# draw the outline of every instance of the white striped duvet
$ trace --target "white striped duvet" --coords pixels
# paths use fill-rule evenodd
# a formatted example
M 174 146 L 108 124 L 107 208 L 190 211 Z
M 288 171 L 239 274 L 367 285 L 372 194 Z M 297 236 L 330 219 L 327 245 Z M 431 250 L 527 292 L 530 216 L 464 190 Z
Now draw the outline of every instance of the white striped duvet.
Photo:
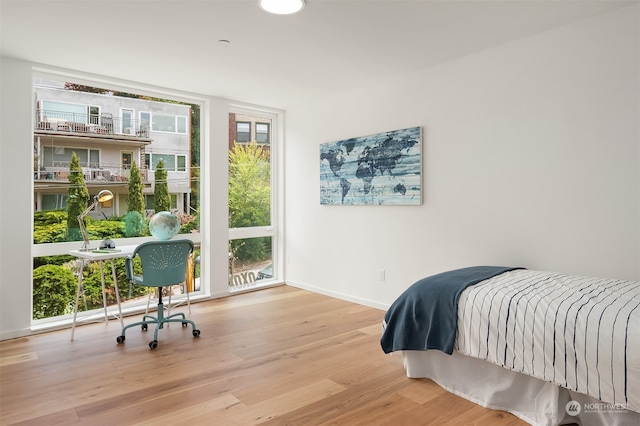
M 484 281 L 468 288 L 461 294 L 458 306 L 458 322 L 455 349 L 462 354 L 486 360 L 512 370 L 526 374 L 593 397 L 615 406 L 640 412 L 640 282 L 575 276 L 567 274 L 526 270 L 514 270 Z

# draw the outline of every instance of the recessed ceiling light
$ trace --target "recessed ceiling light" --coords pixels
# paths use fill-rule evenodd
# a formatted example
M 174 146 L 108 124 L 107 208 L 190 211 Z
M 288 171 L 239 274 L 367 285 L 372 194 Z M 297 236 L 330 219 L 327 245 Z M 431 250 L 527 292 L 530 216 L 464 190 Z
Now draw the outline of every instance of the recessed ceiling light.
M 260 5 L 262 9 L 266 11 L 271 13 L 284 15 L 285 14 L 292 14 L 298 12 L 304 8 L 305 4 L 305 0 L 260 0 Z

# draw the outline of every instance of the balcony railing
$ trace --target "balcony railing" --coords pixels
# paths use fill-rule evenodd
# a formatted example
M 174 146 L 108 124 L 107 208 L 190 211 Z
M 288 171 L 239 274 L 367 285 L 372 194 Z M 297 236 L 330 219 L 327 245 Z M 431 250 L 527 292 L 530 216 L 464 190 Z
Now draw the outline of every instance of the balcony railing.
M 101 135 L 112 135 L 145 138 L 149 138 L 149 122 L 133 119 L 128 119 L 124 120 L 119 117 L 114 117 L 110 114 L 91 115 L 48 110 L 36 109 L 35 116 L 36 131 L 57 132 Z
M 86 183 L 92 183 L 123 182 L 128 182 L 130 177 L 130 169 L 128 166 L 116 165 L 81 164 L 83 175 Z M 69 162 L 56 162 L 55 166 L 47 166 L 43 167 L 39 170 L 34 171 L 34 180 L 60 181 L 68 182 L 70 171 Z M 149 183 L 149 174 L 146 167 L 139 168 L 142 183 Z

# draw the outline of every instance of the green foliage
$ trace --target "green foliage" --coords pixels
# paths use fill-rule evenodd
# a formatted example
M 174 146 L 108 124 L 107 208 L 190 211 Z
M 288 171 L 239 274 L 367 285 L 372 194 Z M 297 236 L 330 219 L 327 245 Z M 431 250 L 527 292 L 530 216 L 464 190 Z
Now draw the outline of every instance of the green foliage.
M 138 211 L 131 211 L 123 217 L 124 225 L 124 233 L 126 237 L 133 237 L 142 236 L 146 234 L 148 229 L 147 222 L 143 214 Z
M 62 315 L 69 313 L 73 310 L 74 297 L 77 286 L 77 281 L 70 269 L 63 266 L 51 265 L 44 265 L 37 268 L 33 271 L 33 319 L 39 319 Z
M 270 167 L 268 153 L 257 143 L 253 142 L 249 144 L 234 144 L 233 148 L 229 153 L 229 228 L 237 228 L 255 226 L 265 226 L 270 224 L 270 204 L 271 200 L 270 185 Z M 254 238 L 232 242 L 232 249 L 234 256 L 241 260 L 263 260 L 270 250 L 269 243 L 269 237 L 264 238 Z
M 40 212 L 35 215 L 34 226 L 34 243 L 37 244 L 45 243 L 62 242 L 66 241 L 67 214 L 63 212 Z M 90 240 L 100 240 L 108 238 L 123 238 L 125 235 L 125 223 L 118 218 L 112 218 L 108 220 L 96 220 L 90 217 L 85 217 L 85 222 L 88 236 Z
M 194 218 L 183 224 L 181 226 L 180 232 L 181 234 L 190 233 L 194 230 L 199 230 L 199 229 L 200 212 L 198 208 L 195 218 Z
M 143 186 L 140 172 L 135 161 L 134 161 L 130 170 L 130 176 L 128 186 L 128 212 L 138 212 L 142 215 L 144 214 L 145 202 L 144 204 Z
M 85 220 L 87 232 L 90 240 L 102 240 L 108 238 L 113 239 L 125 237 L 124 223 L 122 221 L 108 220 L 96 220 L 90 217 L 86 217 Z
M 190 205 L 191 209 L 198 210 L 200 203 L 200 114 L 201 110 L 199 105 L 195 104 L 191 105 L 191 188 Z
M 78 241 L 83 240 L 77 218 L 87 207 L 90 197 L 79 162 L 79 160 L 75 152 L 73 152 L 70 165 L 68 197 L 67 236 L 67 241 Z
M 167 176 L 167 172 L 164 167 L 164 163 L 161 159 L 157 165 L 154 174 L 154 194 L 155 212 L 170 211 L 171 201 L 168 188 Z
M 42 211 L 34 212 L 34 226 L 44 225 L 61 224 L 65 224 L 67 220 L 67 212 L 63 210 L 54 210 L 50 211 Z
M 61 266 L 72 261 L 76 259 L 76 257 L 69 255 L 58 255 L 54 256 L 33 257 L 33 268 L 34 270 L 39 267 L 45 265 L 54 265 Z

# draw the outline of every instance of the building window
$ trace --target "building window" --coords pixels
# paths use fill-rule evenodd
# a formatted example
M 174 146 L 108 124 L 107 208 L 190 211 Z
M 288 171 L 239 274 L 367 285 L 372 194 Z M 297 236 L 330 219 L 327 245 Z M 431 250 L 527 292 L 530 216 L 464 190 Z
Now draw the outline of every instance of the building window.
M 256 123 L 256 142 L 260 143 L 267 144 L 270 142 L 269 128 L 269 124 L 265 123 Z
M 79 123 L 87 123 L 87 105 L 63 102 L 42 100 L 42 121 L 65 121 Z
M 99 167 L 100 161 L 100 154 L 99 150 L 89 149 L 45 146 L 43 149 L 43 159 L 42 163 L 43 167 L 69 167 L 73 152 L 76 152 L 81 167 Z
M 68 205 L 67 202 L 67 194 L 42 194 L 41 210 L 44 211 L 59 210 L 66 209 Z
M 135 134 L 134 132 L 135 130 L 133 124 L 134 111 L 131 109 L 121 109 L 121 132 L 130 135 Z
M 149 154 L 145 154 L 145 163 L 150 170 L 155 170 L 161 159 L 164 163 L 164 169 L 168 171 L 186 171 L 186 155 L 164 154 L 155 153 Z
M 153 114 L 151 118 L 151 129 L 154 131 L 159 131 L 172 133 L 187 134 L 187 117 L 183 116 L 178 116 L 166 114 Z
M 144 195 L 145 203 L 145 208 L 148 210 L 154 210 L 155 208 L 155 199 L 154 195 L 150 194 L 146 195 Z M 170 207 L 172 210 L 178 208 L 177 203 L 178 198 L 176 194 L 170 194 Z
M 251 141 L 251 122 L 236 122 L 236 142 L 247 142 Z
M 175 132 L 182 134 L 186 134 L 187 132 L 187 117 L 182 116 L 178 116 L 176 117 L 177 127 L 177 131 Z
M 93 106 L 89 105 L 87 109 L 88 111 L 88 115 L 89 119 L 88 124 L 92 124 L 96 125 L 100 124 L 100 107 L 98 106 Z

